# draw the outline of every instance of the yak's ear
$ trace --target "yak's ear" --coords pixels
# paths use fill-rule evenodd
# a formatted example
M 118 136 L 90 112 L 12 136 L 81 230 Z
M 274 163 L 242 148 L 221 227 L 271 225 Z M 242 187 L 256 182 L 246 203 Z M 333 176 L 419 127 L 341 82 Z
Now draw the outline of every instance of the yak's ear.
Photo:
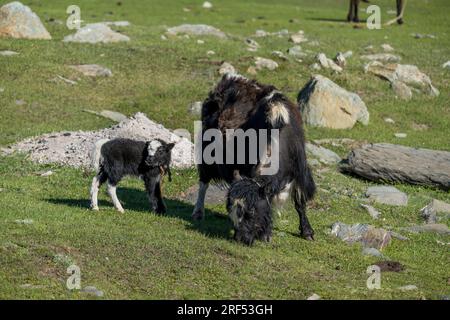
M 175 145 L 175 143 L 170 143 L 166 145 L 166 147 L 167 151 L 171 151 Z

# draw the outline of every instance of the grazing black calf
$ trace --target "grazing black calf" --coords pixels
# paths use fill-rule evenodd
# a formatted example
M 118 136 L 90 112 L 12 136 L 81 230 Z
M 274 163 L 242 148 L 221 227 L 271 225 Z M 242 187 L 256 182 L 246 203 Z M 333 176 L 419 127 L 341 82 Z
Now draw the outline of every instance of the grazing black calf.
M 171 160 L 171 151 L 174 146 L 174 143 L 167 143 L 158 139 L 147 142 L 120 138 L 111 140 L 100 140 L 96 143 L 93 154 L 94 165 L 97 171 L 97 175 L 93 179 L 91 189 L 91 208 L 98 211 L 98 192 L 101 185 L 106 182 L 108 186 L 108 192 L 116 209 L 123 214 L 124 210 L 116 194 L 116 189 L 117 185 L 124 176 L 128 175 L 140 177 L 144 180 L 150 203 L 151 210 L 157 213 L 166 213 L 166 207 L 162 199 L 161 184 L 162 178 L 166 172 L 169 174 L 169 182 L 171 179 L 170 169 L 169 165 Z

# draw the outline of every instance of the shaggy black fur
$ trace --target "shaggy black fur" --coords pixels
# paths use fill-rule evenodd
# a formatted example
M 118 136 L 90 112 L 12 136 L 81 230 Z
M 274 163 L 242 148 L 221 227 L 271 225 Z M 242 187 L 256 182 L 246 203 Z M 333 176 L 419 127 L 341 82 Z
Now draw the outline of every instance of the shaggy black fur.
M 203 133 L 210 128 L 217 128 L 223 133 L 227 129 L 267 129 L 270 134 L 270 129 L 279 129 L 279 138 L 280 166 L 276 175 L 264 176 L 260 174 L 261 165 L 261 157 L 258 157 L 258 164 L 207 164 L 203 163 L 198 165 L 200 185 L 199 197 L 193 213 L 193 219 L 203 218 L 204 194 L 210 181 L 222 180 L 231 185 L 227 201 L 227 206 L 234 224 L 236 240 L 241 241 L 247 244 L 252 244 L 255 239 L 270 240 L 272 225 L 271 209 L 273 200 L 289 186 L 291 186 L 291 194 L 300 218 L 300 230 L 303 237 L 312 241 L 314 233 L 306 216 L 306 202 L 313 198 L 316 187 L 306 158 L 305 147 L 305 139 L 302 126 L 302 122 L 298 107 L 272 86 L 264 85 L 240 76 L 225 75 L 204 102 L 202 110 Z M 203 151 L 211 142 L 203 140 Z M 225 135 L 223 134 L 225 148 L 226 150 Z M 275 118 L 273 114 L 282 116 Z M 260 156 L 263 150 L 258 150 Z M 249 150 L 247 144 L 245 150 Z
M 122 178 L 127 175 L 139 177 L 143 179 L 149 198 L 151 210 L 160 213 L 166 213 L 166 207 L 162 199 L 161 184 L 162 176 L 167 172 L 169 176 L 169 182 L 171 179 L 170 169 L 171 153 L 174 143 L 167 143 L 158 139 L 147 142 L 120 138 L 106 142 L 101 146 L 98 166 L 99 170 L 93 182 L 91 194 L 92 204 L 93 209 L 98 209 L 96 195 L 93 195 L 103 183 L 108 182 L 108 190 L 116 208 L 120 211 L 124 211 L 115 194 L 115 188 Z

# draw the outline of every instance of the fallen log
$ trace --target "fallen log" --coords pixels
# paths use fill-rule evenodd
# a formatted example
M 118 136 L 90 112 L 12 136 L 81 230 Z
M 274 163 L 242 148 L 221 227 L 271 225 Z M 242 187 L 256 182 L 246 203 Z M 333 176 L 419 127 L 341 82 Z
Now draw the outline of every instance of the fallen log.
M 349 154 L 347 159 L 342 162 L 340 168 L 343 172 L 357 175 L 372 181 L 403 183 L 435 187 L 446 190 L 450 190 L 450 152 L 425 149 L 417 149 L 398 145 L 379 143 L 381 144 L 367 144 L 360 148 L 352 150 Z

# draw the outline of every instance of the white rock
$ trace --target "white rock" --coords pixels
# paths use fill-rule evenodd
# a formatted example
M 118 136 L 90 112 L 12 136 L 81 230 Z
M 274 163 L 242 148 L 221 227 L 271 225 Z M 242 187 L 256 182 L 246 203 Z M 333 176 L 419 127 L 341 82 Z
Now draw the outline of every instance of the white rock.
M 111 77 L 113 72 L 109 69 L 99 65 L 95 64 L 92 64 L 88 65 L 73 65 L 69 67 L 81 73 L 86 76 L 93 77 Z
M 369 205 L 363 204 L 361 204 L 361 208 L 362 207 L 367 210 L 367 211 L 372 218 L 374 219 L 378 219 L 380 217 L 381 213 L 373 207 Z
M 384 120 L 386 123 L 395 124 L 395 121 L 391 118 L 384 118 Z
M 394 48 L 388 44 L 382 44 L 381 47 L 385 52 L 390 52 L 394 51 Z
M 321 300 L 321 297 L 318 295 L 314 293 L 314 294 L 307 298 L 307 300 Z
M 66 42 L 89 43 L 93 44 L 98 43 L 112 43 L 125 41 L 129 41 L 130 38 L 120 33 L 113 31 L 109 26 L 102 23 L 95 23 L 93 24 L 89 24 L 84 27 L 80 28 L 76 33 L 65 37 L 62 41 Z
M 270 59 L 269 59 L 258 57 L 255 58 L 255 63 L 256 69 L 260 70 L 265 69 L 274 70 L 279 67 L 278 63 Z
M 198 41 L 197 39 L 197 44 L 203 44 L 206 42 L 204 41 L 199 39 Z
M 338 66 L 334 61 L 326 57 L 327 56 L 323 53 L 319 53 L 316 58 L 317 58 L 317 60 L 323 68 L 330 69 L 331 69 L 337 72 L 341 72 L 343 71 L 342 67 Z
M 205 1 L 202 6 L 202 7 L 206 9 L 210 9 L 214 6 L 210 3 L 211 2 Z
M 303 58 L 301 57 L 306 57 L 307 55 L 304 51 L 303 53 L 301 46 L 297 45 L 298 46 L 294 46 L 288 49 L 288 54 L 290 55 L 299 58 L 297 57 Z
M 283 52 L 279 51 L 272 51 L 272 55 L 277 57 L 283 60 L 288 60 L 288 58 Z
M 208 50 L 206 54 L 209 56 L 211 55 L 215 55 L 215 52 L 211 50 L 209 50 L 209 52 Z
M 0 51 L 0 56 L 14 56 L 20 54 L 14 51 L 6 50 L 5 50 L 4 51 Z
M 35 222 L 31 219 L 24 219 L 22 220 L 15 220 L 15 223 L 19 224 L 23 224 L 28 225 L 32 224 Z
M 291 35 L 289 40 L 294 43 L 297 44 L 298 44 L 309 41 L 308 40 L 306 37 L 305 37 L 303 32 L 299 32 L 295 34 L 293 34 Z
M 450 61 L 445 62 L 442 66 L 442 67 L 446 69 L 450 69 Z
M 50 171 L 47 171 L 41 174 L 40 176 L 43 177 L 47 177 L 53 175 L 53 171 L 49 170 Z
M 356 122 L 360 122 L 364 125 L 367 125 L 369 121 L 369 113 L 365 104 L 357 94 L 349 92 L 339 86 L 326 77 L 319 75 L 315 75 L 304 87 L 300 92 L 298 96 L 298 102 L 306 124 L 313 126 L 333 128 L 334 129 L 345 129 L 352 128 Z
M 407 136 L 407 134 L 403 133 L 395 133 L 395 137 L 400 138 L 406 138 Z
M 339 52 L 334 59 L 334 61 L 339 67 L 344 68 L 346 66 L 347 62 L 345 57 L 344 54 L 343 54 Z
M 407 285 L 405 286 L 399 287 L 398 289 L 402 291 L 411 291 L 419 289 L 416 287 L 418 286 L 412 285 Z
M 353 52 L 351 51 L 347 51 L 343 53 L 344 58 L 348 59 L 349 58 L 353 56 Z
M 17 1 L 15 1 L 4 5 L 0 9 L 0 37 L 4 36 L 7 37 L 29 39 L 38 39 L 49 40 L 51 37 L 39 18 L 30 8 Z

